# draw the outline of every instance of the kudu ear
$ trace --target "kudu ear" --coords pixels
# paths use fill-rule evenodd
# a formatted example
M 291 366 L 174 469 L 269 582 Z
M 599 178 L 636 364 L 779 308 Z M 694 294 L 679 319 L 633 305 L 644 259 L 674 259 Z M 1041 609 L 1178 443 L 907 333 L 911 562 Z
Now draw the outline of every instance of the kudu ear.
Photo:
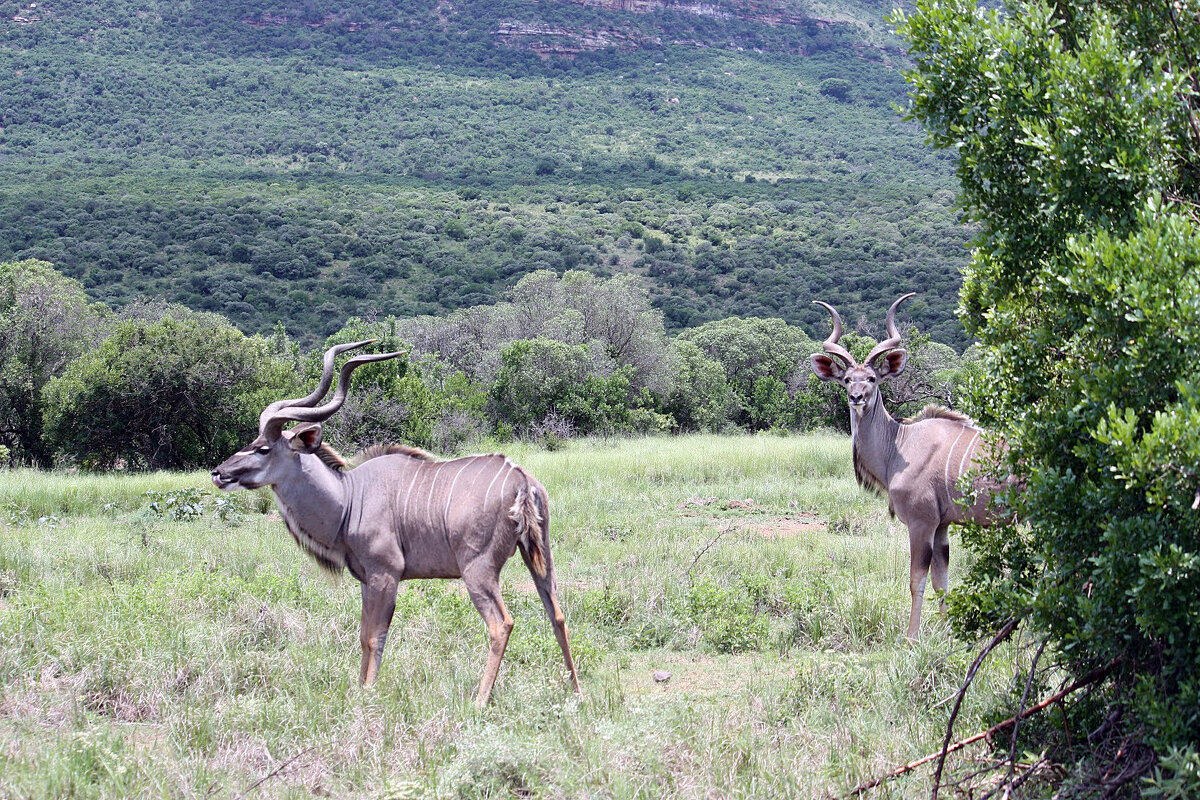
M 298 425 L 292 429 L 285 432 L 284 436 L 292 450 L 304 454 L 314 453 L 320 446 L 322 442 L 322 426 L 317 423 L 306 422 Z
M 881 380 L 887 378 L 893 377 L 902 373 L 906 366 L 908 357 L 907 351 L 903 349 L 896 349 L 888 352 L 877 359 L 876 364 L 876 372 Z
M 846 369 L 840 362 L 826 354 L 814 354 L 810 356 L 810 362 L 814 372 L 822 381 L 840 381 L 846 373 Z

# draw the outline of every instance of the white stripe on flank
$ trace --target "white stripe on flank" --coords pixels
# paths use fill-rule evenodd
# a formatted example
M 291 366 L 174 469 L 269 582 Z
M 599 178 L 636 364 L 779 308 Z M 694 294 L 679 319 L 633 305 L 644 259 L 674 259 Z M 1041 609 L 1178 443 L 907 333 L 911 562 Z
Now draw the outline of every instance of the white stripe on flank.
M 954 450 L 962 436 L 966 432 L 967 428 L 961 428 L 958 435 L 952 444 L 946 457 L 944 472 L 945 472 L 945 487 L 947 498 L 947 504 L 953 504 L 951 492 L 950 463 Z
M 964 473 L 966 465 L 969 463 L 969 456 L 971 455 L 980 435 L 978 431 L 976 431 L 973 437 L 966 447 L 958 469 L 958 476 L 960 476 Z
M 499 477 L 501 473 L 511 466 L 509 459 L 505 458 L 504 462 L 496 473 L 488 487 L 484 497 L 483 505 L 486 509 L 488 505 L 488 500 L 490 496 L 490 492 L 495 482 Z
M 506 457 L 505 460 L 505 465 L 511 468 L 506 472 L 504 482 L 503 480 L 499 494 L 499 501 L 503 506 L 504 500 L 504 493 L 507 482 L 512 473 L 515 469 L 515 465 L 511 460 Z
M 443 515 L 443 526 L 448 529 L 448 514 L 450 507 L 453 492 L 459 476 L 471 463 L 469 458 L 455 475 L 447 494 L 447 500 Z
M 441 468 L 445 465 L 446 461 L 438 464 L 431 479 L 429 494 L 427 498 L 427 512 L 428 526 L 429 530 L 433 530 L 432 521 L 433 523 L 432 512 L 432 501 L 437 478 L 440 473 Z
M 401 520 L 407 520 L 407 512 L 408 502 L 417 481 L 420 472 L 419 468 L 413 470 L 414 474 L 411 480 L 403 503 L 401 515 Z

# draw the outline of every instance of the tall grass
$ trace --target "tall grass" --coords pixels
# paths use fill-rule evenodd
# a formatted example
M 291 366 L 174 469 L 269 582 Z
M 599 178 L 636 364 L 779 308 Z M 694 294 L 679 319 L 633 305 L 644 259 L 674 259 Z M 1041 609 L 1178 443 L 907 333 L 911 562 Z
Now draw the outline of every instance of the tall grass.
M 519 558 L 504 570 L 505 596 L 516 625 L 491 706 L 479 713 L 470 705 L 487 649 L 483 625 L 457 582 L 412 582 L 400 594 L 380 681 L 368 691 L 358 687 L 358 589 L 354 580 L 327 578 L 294 546 L 281 523 L 253 501 L 219 518 L 214 497 L 201 497 L 201 514 L 179 519 L 151 511 L 146 493 L 203 488 L 205 474 L 122 476 L 0 472 L 0 607 L 0 797 L 306 797 L 813 797 L 835 792 L 939 745 L 951 695 L 972 653 L 949 638 L 943 621 L 930 612 L 920 644 L 902 641 L 907 602 L 907 538 L 879 501 L 855 487 L 846 441 L 833 437 L 712 437 L 577 442 L 558 452 L 507 448 L 546 484 L 552 499 L 550 542 L 586 693 L 570 695 L 549 626 Z M 1004 655 L 990 664 L 960 717 L 961 730 L 979 726 L 1013 679 Z M 881 798 L 923 795 L 922 777 L 881 789 Z

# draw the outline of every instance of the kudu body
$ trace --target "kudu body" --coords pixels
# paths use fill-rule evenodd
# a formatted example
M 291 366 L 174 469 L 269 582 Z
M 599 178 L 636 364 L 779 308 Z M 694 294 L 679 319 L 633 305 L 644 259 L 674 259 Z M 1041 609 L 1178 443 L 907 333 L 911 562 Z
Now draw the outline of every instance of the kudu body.
M 556 580 L 547 537 L 549 522 L 547 491 L 534 477 L 503 455 L 491 454 L 442 461 L 414 448 L 396 445 L 369 448 L 359 466 L 343 471 L 340 457 L 321 442 L 321 423 L 343 404 L 352 370 L 364 363 L 396 357 L 399 353 L 358 356 L 343 365 L 333 400 L 314 408 L 330 387 L 336 355 L 369 342 L 335 346 L 325 353 L 321 386 L 306 398 L 274 402 L 261 413 L 258 437 L 211 472 L 216 487 L 225 490 L 271 486 L 287 528 L 299 545 L 330 571 L 348 570 L 362 585 L 360 682 L 367 686 L 376 680 L 394 610 L 399 581 L 417 578 L 462 578 L 470 598 L 485 622 L 489 639 L 488 658 L 476 699 L 479 707 L 487 703 L 514 623 L 500 593 L 499 575 L 504 564 L 519 549 L 546 610 L 576 691 L 579 685 L 568 642 L 567 626 L 556 596 Z M 301 423 L 289 431 L 282 428 L 289 420 Z
M 931 405 L 911 420 L 895 420 L 884 407 L 879 387 L 882 381 L 901 374 L 907 363 L 908 353 L 898 347 L 901 338 L 894 321 L 896 309 L 911 293 L 898 298 L 889 309 L 886 322 L 888 337 L 875 346 L 861 365 L 839 343 L 843 323 L 834 307 L 816 300 L 831 314 L 834 328 L 823 344 L 824 353 L 811 355 L 812 368 L 821 380 L 843 383 L 849 400 L 854 469 L 859 485 L 887 495 L 890 511 L 909 528 L 911 605 L 907 635 L 911 640 L 917 637 L 926 582 L 931 570 L 934 589 L 944 593 L 948 588 L 949 548 L 948 525 L 966 520 L 987 524 L 988 488 L 977 484 L 973 504 L 964 506 L 958 484 L 960 476 L 985 462 L 988 450 L 982 430 L 961 414 Z

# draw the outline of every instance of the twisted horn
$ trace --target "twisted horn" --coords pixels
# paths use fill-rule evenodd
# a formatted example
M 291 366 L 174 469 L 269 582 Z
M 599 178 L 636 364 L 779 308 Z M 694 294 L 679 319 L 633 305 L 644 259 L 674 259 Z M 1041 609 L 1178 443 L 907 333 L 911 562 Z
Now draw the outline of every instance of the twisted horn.
M 833 330 L 831 334 L 823 343 L 823 348 L 826 353 L 841 358 L 845 367 L 852 367 L 857 365 L 855 359 L 845 348 L 838 344 L 842 331 L 842 321 L 837 311 L 827 303 L 818 300 L 812 302 L 824 307 L 832 317 L 833 323 Z
M 321 422 L 331 416 L 343 405 L 349 389 L 351 373 L 358 367 L 367 363 L 391 359 L 403 354 L 404 350 L 390 353 L 361 355 L 351 359 L 342 366 L 339 377 L 336 391 L 331 401 L 319 407 L 309 407 L 293 406 L 281 409 L 263 423 L 263 434 L 271 438 L 278 435 L 286 421 Z
M 263 432 L 265 423 L 277 412 L 284 408 L 296 406 L 310 407 L 323 398 L 328 391 L 332 382 L 335 360 L 336 356 L 346 351 L 372 343 L 377 340 L 372 339 L 357 342 L 335 345 L 326 351 L 323 358 L 323 368 L 322 377 L 318 388 L 304 398 L 291 399 L 272 402 L 260 413 L 259 430 Z
M 905 300 L 916 295 L 914 291 L 900 297 L 892 304 L 887 313 L 886 320 L 886 329 L 889 338 L 879 342 L 871 351 L 863 363 L 870 366 L 876 358 L 899 345 L 901 341 L 901 335 L 895 324 L 895 314 L 898 307 Z

